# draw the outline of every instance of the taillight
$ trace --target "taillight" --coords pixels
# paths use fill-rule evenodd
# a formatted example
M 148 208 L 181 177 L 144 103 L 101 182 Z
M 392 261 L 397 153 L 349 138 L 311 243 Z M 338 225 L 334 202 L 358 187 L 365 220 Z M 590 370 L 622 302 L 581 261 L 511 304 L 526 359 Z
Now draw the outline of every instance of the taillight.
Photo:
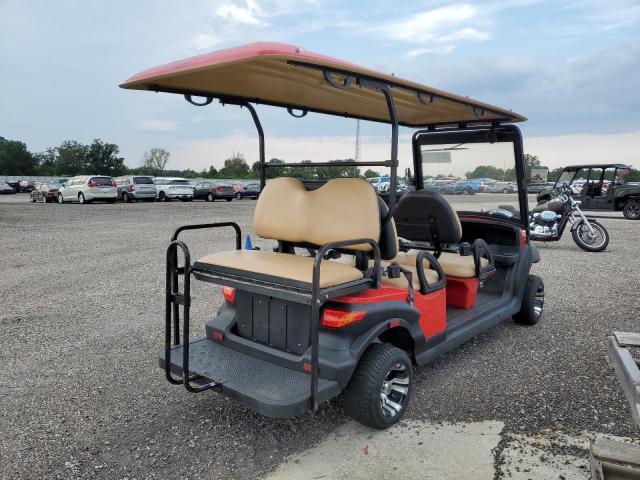
M 526 244 L 526 231 L 522 229 L 520 231 L 520 248 L 523 250 Z
M 114 183 L 112 183 L 111 186 L 113 188 L 117 188 L 117 185 Z
M 324 311 L 321 323 L 323 327 L 332 328 L 342 328 L 348 325 L 362 320 L 366 315 L 366 311 L 361 310 L 345 311 L 326 308 Z
M 131 184 L 131 186 L 130 191 L 133 192 L 135 191 L 135 184 Z
M 55 189 L 50 189 L 49 188 L 48 193 L 56 193 L 57 190 Z
M 227 286 L 223 286 L 222 289 L 223 296 L 226 302 L 229 303 L 234 303 L 235 301 L 235 288 Z
M 89 182 L 88 185 L 88 187 L 93 188 L 97 187 L 97 184 L 93 182 Z
M 223 189 L 224 188 L 219 186 L 214 189 L 217 191 L 222 191 Z

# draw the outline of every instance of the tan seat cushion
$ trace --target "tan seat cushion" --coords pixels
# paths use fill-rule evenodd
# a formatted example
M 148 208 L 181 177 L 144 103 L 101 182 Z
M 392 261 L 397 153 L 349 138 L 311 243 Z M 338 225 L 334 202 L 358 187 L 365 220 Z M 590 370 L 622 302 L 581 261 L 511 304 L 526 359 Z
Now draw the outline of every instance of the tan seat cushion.
M 238 271 L 248 272 L 269 277 L 276 277 L 272 280 L 286 279 L 310 287 L 312 282 L 313 258 L 304 256 L 266 251 L 248 250 L 234 250 L 221 252 L 205 256 L 193 264 L 196 269 L 201 269 L 224 272 L 228 269 Z M 356 268 L 340 263 L 323 260 L 320 271 L 320 287 L 324 288 L 339 285 L 364 278 L 363 273 Z
M 331 242 L 366 238 L 379 241 L 381 226 L 378 199 L 372 185 L 363 179 L 353 178 L 344 178 L 332 179 L 316 190 L 307 191 L 300 179 L 281 177 L 269 181 L 260 196 L 254 212 L 253 225 L 255 233 L 263 238 L 299 243 L 305 242 L 316 245 L 321 245 Z M 366 244 L 344 248 L 367 251 L 371 250 L 371 246 Z
M 462 256 L 457 253 L 446 252 L 442 252 L 438 260 L 438 262 L 447 276 L 462 278 L 472 278 L 476 276 L 474 258 L 472 255 L 466 256 Z M 400 252 L 394 261 L 402 265 L 415 266 L 418 250 L 410 250 L 407 252 Z M 488 265 L 488 260 L 481 257 L 481 267 Z
M 382 285 L 391 287 L 407 289 L 408 287 L 408 282 L 403 273 L 399 278 L 390 278 L 383 276 L 381 280 Z M 413 264 L 401 264 L 403 268 L 412 272 L 412 281 L 414 289 L 418 290 L 420 286 L 418 275 L 415 266 L 415 255 Z M 438 281 L 438 276 L 437 272 L 429 268 L 429 265 L 425 265 L 425 277 L 428 283 L 432 284 Z M 349 255 L 340 255 L 342 256 L 332 261 L 346 265 L 355 266 L 355 256 Z M 382 261 L 380 266 L 384 269 L 394 261 Z M 375 261 L 371 260 L 368 265 L 372 267 Z

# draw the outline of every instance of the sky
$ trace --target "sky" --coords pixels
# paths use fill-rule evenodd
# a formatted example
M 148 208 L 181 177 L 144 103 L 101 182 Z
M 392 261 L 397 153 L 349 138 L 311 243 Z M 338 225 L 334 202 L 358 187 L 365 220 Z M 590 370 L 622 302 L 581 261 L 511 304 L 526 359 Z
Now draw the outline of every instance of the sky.
M 307 49 L 513 110 L 529 118 L 522 126 L 526 152 L 536 155 L 551 168 L 573 163 L 621 162 L 640 167 L 640 1 L 620 0 L 588 0 L 418 1 L 248 0 L 172 1 L 0 0 L 0 136 L 23 141 L 33 153 L 72 139 L 88 144 L 95 138 L 118 144 L 128 166 L 137 166 L 144 151 L 156 146 L 171 151 L 170 168 L 219 168 L 233 152 L 242 152 L 250 163 L 257 159 L 257 136 L 249 113 L 234 106 L 195 108 L 176 95 L 122 90 L 117 86 L 133 74 L 152 66 L 218 49 L 256 41 L 275 41 L 295 44 Z M 319 160 L 354 157 L 356 120 L 310 114 L 303 119 L 293 119 L 283 110 L 261 106 L 257 109 L 265 128 L 267 158 L 278 157 L 288 161 Z M 361 158 L 380 161 L 389 157 L 389 127 L 361 121 Z M 409 166 L 411 130 L 401 129 L 399 152 L 402 166 Z

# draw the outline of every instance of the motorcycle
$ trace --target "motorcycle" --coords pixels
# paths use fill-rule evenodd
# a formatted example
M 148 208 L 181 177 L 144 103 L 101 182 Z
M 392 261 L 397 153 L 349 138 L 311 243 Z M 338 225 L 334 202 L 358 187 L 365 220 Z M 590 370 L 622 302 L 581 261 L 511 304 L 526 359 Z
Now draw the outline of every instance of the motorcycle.
M 571 189 L 568 184 L 563 184 L 558 191 L 558 195 L 546 202 L 541 203 L 530 212 L 529 221 L 530 239 L 541 241 L 559 241 L 568 223 L 572 223 L 571 230 L 573 239 L 580 248 L 589 252 L 599 252 L 604 250 L 609 242 L 609 235 L 605 227 L 595 220 L 587 218 L 580 208 L 581 202 L 573 199 L 571 195 Z

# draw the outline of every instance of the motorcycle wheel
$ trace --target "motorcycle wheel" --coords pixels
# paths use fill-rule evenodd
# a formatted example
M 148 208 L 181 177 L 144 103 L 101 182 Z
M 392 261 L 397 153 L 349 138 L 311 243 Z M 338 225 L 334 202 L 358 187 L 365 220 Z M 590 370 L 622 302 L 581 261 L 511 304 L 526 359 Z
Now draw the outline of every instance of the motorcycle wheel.
M 594 230 L 593 235 L 590 231 L 588 227 L 583 220 L 579 220 L 572 230 L 572 236 L 575 243 L 582 249 L 588 252 L 599 252 L 605 250 L 609 242 L 609 235 L 607 230 L 598 221 L 589 221 L 590 224 Z

